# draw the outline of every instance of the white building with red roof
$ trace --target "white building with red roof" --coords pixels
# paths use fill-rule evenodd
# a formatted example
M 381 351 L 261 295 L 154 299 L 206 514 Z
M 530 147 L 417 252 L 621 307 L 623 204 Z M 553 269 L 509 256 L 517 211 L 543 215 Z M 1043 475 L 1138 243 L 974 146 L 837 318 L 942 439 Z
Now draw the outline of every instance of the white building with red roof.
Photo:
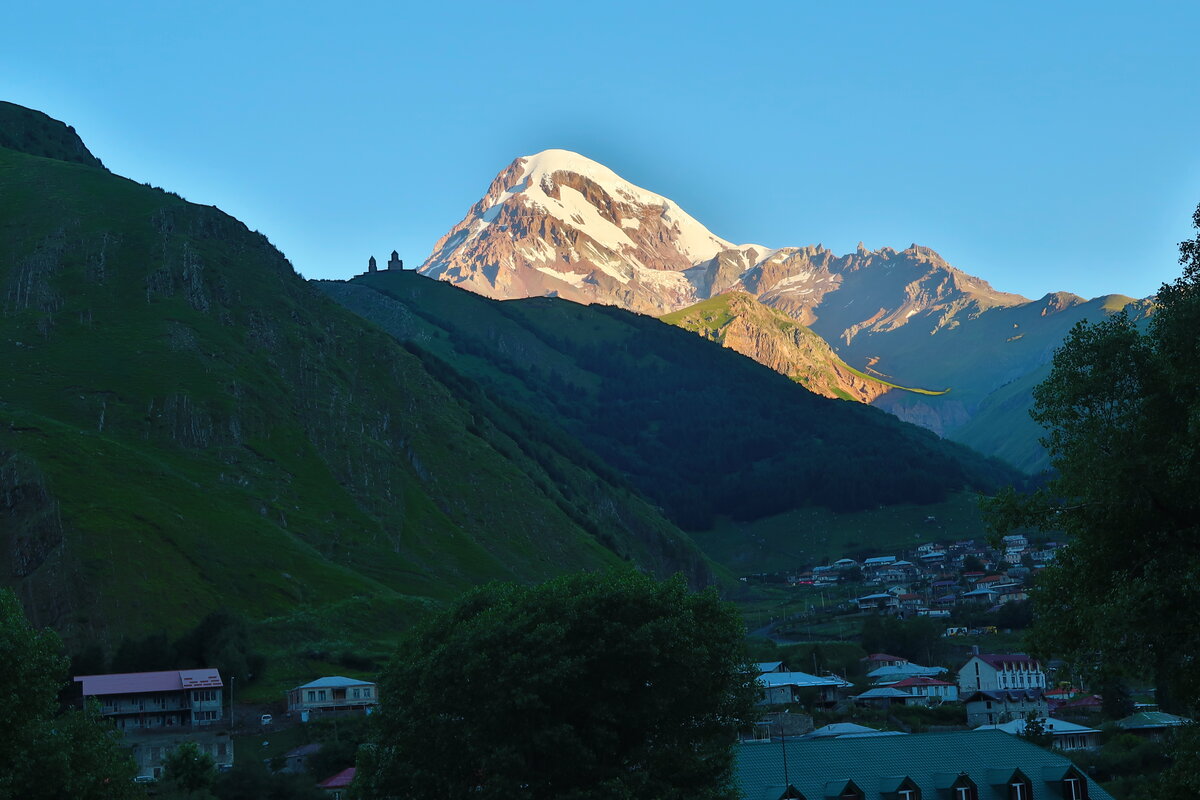
M 223 680 L 215 668 L 76 676 L 74 682 L 79 684 L 84 701 L 95 700 L 102 715 L 110 719 L 125 736 L 126 744 L 133 749 L 140 776 L 159 778 L 166 755 L 183 741 L 191 741 L 213 757 L 219 767 L 233 764 L 233 749 L 224 725 L 219 725 L 224 719 Z
M 356 767 L 349 767 L 334 775 L 322 781 L 318 784 L 318 788 L 322 789 L 330 795 L 331 800 L 344 800 L 348 795 L 349 788 L 353 782 L 356 772 Z

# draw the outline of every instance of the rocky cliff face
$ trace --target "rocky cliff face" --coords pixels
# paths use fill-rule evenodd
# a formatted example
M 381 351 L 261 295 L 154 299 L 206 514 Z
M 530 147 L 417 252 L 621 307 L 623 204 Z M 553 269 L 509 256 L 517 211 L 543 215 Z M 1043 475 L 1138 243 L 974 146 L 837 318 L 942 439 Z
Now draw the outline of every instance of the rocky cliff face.
M 849 368 L 818 335 L 781 312 L 764 306 L 745 292 L 731 292 L 663 317 L 663 321 L 697 333 L 791 378 L 815 393 L 828 397 L 870 403 L 895 388 L 886 383 L 863 375 Z

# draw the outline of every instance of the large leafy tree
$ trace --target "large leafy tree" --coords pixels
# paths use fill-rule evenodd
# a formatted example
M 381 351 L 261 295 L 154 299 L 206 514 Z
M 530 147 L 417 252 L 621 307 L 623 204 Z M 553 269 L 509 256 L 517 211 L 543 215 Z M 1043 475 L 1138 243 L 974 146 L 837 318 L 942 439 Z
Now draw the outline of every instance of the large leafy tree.
M 121 746 L 116 730 L 92 708 L 60 710 L 57 697 L 66 682 L 68 662 L 53 631 L 35 631 L 28 623 L 16 597 L 8 590 L 0 590 L 0 703 L 5 710 L 4 724 L 0 726 L 0 798 L 22 798 L 26 800 L 56 800 L 68 797 L 83 800 L 118 800 L 142 794 L 132 781 L 136 768 L 128 751 Z
M 366 798 L 443 798 L 456 797 L 580 800 L 587 798 L 731 798 L 732 745 L 736 728 L 751 716 L 756 692 L 743 650 L 744 629 L 738 615 L 711 591 L 692 595 L 680 577 L 663 583 L 631 573 L 571 575 L 534 587 L 494 583 L 471 592 L 450 609 L 409 632 L 382 678 L 375 742 L 361 750 L 356 788 Z
M 1159 291 L 1156 310 L 1146 326 L 1121 313 L 1100 323 L 1077 325 L 1054 356 L 1050 377 L 1035 390 L 1034 418 L 1048 430 L 1044 440 L 1057 475 L 1034 497 L 1002 496 L 991 505 L 992 520 L 1000 530 L 1029 525 L 1070 535 L 1057 563 L 1040 577 L 1035 592 L 1037 615 L 1034 631 L 1036 649 L 1068 655 L 1103 684 L 1119 673 L 1155 675 L 1161 706 L 1194 711 L 1200 698 L 1200 235 L 1180 245 L 1183 276 Z M 1200 207 L 1193 221 L 1200 230 Z

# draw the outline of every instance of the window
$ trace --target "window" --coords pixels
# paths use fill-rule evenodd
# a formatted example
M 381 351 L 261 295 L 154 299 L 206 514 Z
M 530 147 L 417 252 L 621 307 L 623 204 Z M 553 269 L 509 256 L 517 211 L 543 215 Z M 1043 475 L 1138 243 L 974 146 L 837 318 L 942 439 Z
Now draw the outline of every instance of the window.
M 316 702 L 316 692 L 312 690 L 307 691 L 308 698 L 307 696 L 308 702 Z
M 1086 784 L 1077 777 L 1068 777 L 1063 780 L 1063 796 L 1064 800 L 1086 800 Z
M 324 702 L 327 698 L 327 692 L 324 690 L 318 690 L 318 700 Z
M 372 690 L 371 687 L 365 687 L 363 690 L 363 697 L 367 697 L 367 698 L 371 697 Z
M 215 690 L 198 690 L 193 692 L 193 703 L 210 702 L 215 702 L 217 699 L 217 694 Z
M 355 687 L 352 691 L 352 696 L 355 700 L 360 698 L 360 689 L 356 688 Z
M 1008 781 L 1008 796 L 1009 800 L 1032 800 L 1032 786 L 1029 780 L 1018 769 Z

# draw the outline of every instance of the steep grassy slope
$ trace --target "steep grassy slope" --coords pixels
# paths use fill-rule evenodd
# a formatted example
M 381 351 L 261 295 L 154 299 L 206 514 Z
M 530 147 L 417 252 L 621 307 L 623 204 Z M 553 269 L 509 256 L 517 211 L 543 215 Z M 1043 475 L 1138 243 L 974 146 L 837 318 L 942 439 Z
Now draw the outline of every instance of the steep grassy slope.
M 811 391 L 827 397 L 869 402 L 890 391 L 909 391 L 927 395 L 937 395 L 945 392 L 919 389 L 908 389 L 870 376 L 845 364 L 819 336 L 787 315 L 760 303 L 752 296 L 743 292 L 728 292 L 660 317 L 662 321 L 690 331 L 744 355 L 790 378 Z
M 544 418 L 547 430 L 558 428 L 574 436 L 628 478 L 686 529 L 705 529 L 721 514 L 747 521 L 814 504 L 844 511 L 894 504 L 939 502 L 961 488 L 987 489 L 1019 478 L 1012 470 L 864 405 L 843 403 L 814 395 L 766 368 L 689 333 L 636 314 L 605 306 L 585 306 L 550 298 L 497 302 L 413 273 L 380 272 L 345 282 L 319 282 L 318 286 L 347 307 L 380 324 L 398 338 L 437 355 L 479 380 L 491 396 L 518 403 Z
M 683 569 L 701 583 L 708 570 L 685 537 L 631 491 L 590 472 L 571 442 L 522 439 L 536 425 L 518 412 L 483 400 L 475 386 L 426 354 L 416 355 L 313 290 L 265 239 L 214 208 L 197 206 L 90 166 L 0 148 L 0 475 L 0 562 L 37 624 L 55 624 L 71 638 L 115 641 L 117 635 L 180 630 L 221 604 L 258 618 L 319 611 L 362 597 L 397 625 L 428 603 L 490 578 L 536 580 L 570 569 L 603 567 L 630 557 L 658 573 Z M 55 153 L 34 138 L 34 153 Z

